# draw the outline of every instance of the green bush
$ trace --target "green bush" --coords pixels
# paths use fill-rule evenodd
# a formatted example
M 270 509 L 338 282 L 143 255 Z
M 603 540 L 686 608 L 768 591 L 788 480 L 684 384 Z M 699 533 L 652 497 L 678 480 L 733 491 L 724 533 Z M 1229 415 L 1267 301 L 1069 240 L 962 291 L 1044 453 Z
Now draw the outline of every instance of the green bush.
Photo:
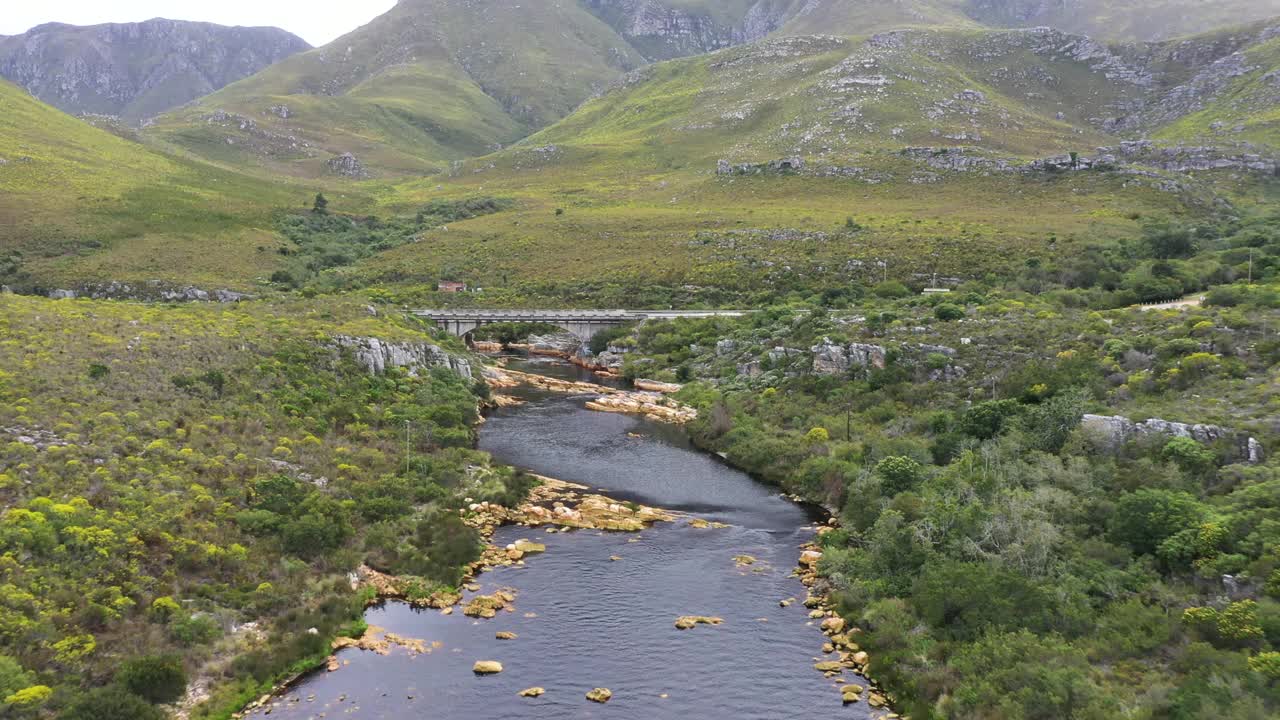
M 115 682 L 130 692 L 154 704 L 163 704 L 175 701 L 184 694 L 186 686 L 186 674 L 181 658 L 175 655 L 143 656 L 126 661 L 115 675 Z
M 89 691 L 75 701 L 59 716 L 59 720 L 164 720 L 165 716 L 163 712 L 142 698 L 119 686 L 112 686 Z
M 966 315 L 964 309 L 956 305 L 948 303 L 942 303 L 934 308 L 934 317 L 941 321 L 953 321 L 963 319 Z

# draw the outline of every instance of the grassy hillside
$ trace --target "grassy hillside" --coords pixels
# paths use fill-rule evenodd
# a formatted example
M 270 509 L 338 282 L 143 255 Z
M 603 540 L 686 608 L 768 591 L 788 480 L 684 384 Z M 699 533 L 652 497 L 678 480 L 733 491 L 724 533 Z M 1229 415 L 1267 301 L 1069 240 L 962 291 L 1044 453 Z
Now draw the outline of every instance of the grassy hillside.
M 404 0 L 391 11 L 323 48 L 297 56 L 201 100 L 197 105 L 162 119 L 155 132 L 164 140 L 209 158 L 299 175 L 324 176 L 329 158 L 351 152 L 374 175 L 419 174 L 443 169 L 448 161 L 487 153 L 567 114 L 586 97 L 643 61 L 610 27 L 574 3 L 535 0 L 519 3 L 476 3 L 463 0 Z
M 205 165 L 167 157 L 93 127 L 41 103 L 16 86 L 0 80 L 0 240 L 0 284 L 53 286 L 82 279 L 131 281 L 156 280 L 243 287 L 278 263 L 270 215 L 278 208 L 294 205 L 309 197 L 304 189 L 275 182 L 253 179 Z
M 1189 96 L 1185 88 L 1210 84 L 1216 63 L 1241 48 L 1267 49 L 1256 28 L 1238 36 L 1213 35 L 1196 45 L 1143 46 L 1116 53 L 1088 40 L 1055 32 L 940 30 L 902 32 L 868 39 L 782 38 L 645 68 L 569 117 L 508 150 L 462 164 L 448 176 L 402 184 L 379 198 L 390 212 L 435 198 L 463 198 L 486 194 L 516 199 L 514 209 L 423 231 L 418 242 L 402 245 L 336 274 L 347 283 L 432 284 L 452 276 L 486 288 L 482 303 L 608 297 L 613 303 L 721 303 L 808 286 L 868 285 L 890 277 L 923 286 L 944 279 L 1019 274 L 1030 264 L 1070 255 L 1088 245 L 1119 246 L 1139 236 L 1147 222 L 1168 216 L 1191 224 L 1263 208 L 1277 196 L 1269 174 L 1236 166 L 1213 172 L 1178 171 L 1182 151 L 1166 162 L 1157 144 L 1147 156 L 1117 156 L 1113 165 L 1090 171 L 1070 170 L 1068 152 L 1087 159 L 1151 128 L 1181 138 L 1161 114 L 1189 107 L 1168 97 L 1218 103 L 1217 89 Z M 799 171 L 773 171 L 767 163 L 792 156 L 805 162 Z M 1064 169 L 1031 169 L 1031 163 L 1053 154 Z M 1270 153 L 1266 148 L 1240 148 L 1233 138 L 1222 152 Z M 1128 116 L 1136 129 L 1121 132 L 1121 111 L 1146 110 Z M 1251 118 L 1266 114 L 1236 105 Z

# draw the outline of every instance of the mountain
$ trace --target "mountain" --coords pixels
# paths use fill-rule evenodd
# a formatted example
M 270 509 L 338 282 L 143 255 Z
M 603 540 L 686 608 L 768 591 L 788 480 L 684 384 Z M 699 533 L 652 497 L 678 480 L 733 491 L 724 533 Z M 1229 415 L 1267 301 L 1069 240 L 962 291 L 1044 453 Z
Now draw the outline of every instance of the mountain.
M 1020 28 L 1046 26 L 1103 40 L 1160 40 L 1280 16 L 1280 0 L 994 0 L 580 0 L 588 9 L 610 25 L 651 61 L 707 52 L 776 35 L 860 35 L 909 27 L 955 27 Z
M 21 88 L 0 79 L 0 284 L 22 289 L 57 287 L 82 279 L 127 281 L 158 280 L 176 283 L 216 283 L 243 286 L 261 272 L 269 273 L 280 258 L 275 249 L 281 243 L 270 233 L 273 212 L 309 198 L 313 192 L 280 182 L 247 177 L 189 160 L 168 156 L 100 129 L 38 101 Z
M 587 97 L 646 61 L 623 38 L 577 3 L 560 0 L 523 0 L 518 3 L 478 2 L 474 0 L 402 0 L 394 9 L 325 47 L 295 56 L 159 120 L 158 135 L 169 142 L 218 160 L 304 175 L 339 174 L 358 177 L 368 174 L 422 173 L 441 169 L 449 161 L 490 152 L 568 114 Z
M 274 28 L 228 27 L 205 23 L 155 19 L 143 22 L 80 27 L 56 23 L 41 25 L 21 35 L 0 38 L 0 75 L 20 85 L 44 101 L 71 114 L 115 115 L 134 123 L 186 103 L 253 74 L 286 57 L 311 47 L 293 34 Z
M 1092 244 L 1116 244 L 1140 236 L 1144 218 L 1168 216 L 1201 223 L 1271 201 L 1280 153 L 1277 125 L 1280 25 L 1265 23 L 1160 43 L 1108 45 L 1057 30 L 910 29 L 859 37 L 785 36 L 640 68 L 565 119 L 500 152 L 458 164 L 445 175 L 400 184 L 382 198 L 391 207 L 480 196 L 520 197 L 516 208 L 423 233 L 421 241 L 381 253 L 350 272 L 362 283 L 424 282 L 446 274 L 492 291 L 516 276 L 552 298 L 619 289 L 615 304 L 631 302 L 623 288 L 665 287 L 696 302 L 721 303 L 731 289 L 800 286 L 815 278 L 872 283 L 885 276 L 930 283 L 932 278 L 1014 273 L 1030 257 L 1062 257 Z
M 1280 0 L 964 0 L 965 13 L 980 22 L 999 27 L 1024 27 L 1047 26 L 1073 33 L 1088 34 L 1099 39 L 1152 41 L 1202 33 L 1219 28 L 1243 24 L 1280 16 Z
M 781 27 L 781 34 L 816 34 L 858 35 L 905 27 L 942 26 L 952 27 L 1023 28 L 1048 27 L 1105 41 L 1152 41 L 1197 34 L 1216 29 L 1280 16 L 1280 0 L 805 0 L 792 4 Z
M 802 3 L 797 0 L 581 0 L 584 7 L 608 24 L 649 60 L 662 60 L 708 52 L 761 39 L 779 28 Z
M 643 68 L 563 121 L 530 138 L 524 145 L 578 147 L 632 154 L 658 154 L 683 161 L 764 161 L 795 155 L 812 162 L 847 162 L 873 151 L 897 152 L 907 147 L 963 147 L 1022 158 L 1077 151 L 1153 134 L 1173 140 L 1201 137 L 1223 145 L 1251 140 L 1278 147 L 1273 125 L 1280 90 L 1275 82 L 1280 25 L 1263 24 L 1186 39 L 1153 44 L 1107 46 L 1082 36 L 1047 29 L 998 31 L 954 29 L 900 30 L 859 38 L 824 36 L 779 37 L 715 53 Z

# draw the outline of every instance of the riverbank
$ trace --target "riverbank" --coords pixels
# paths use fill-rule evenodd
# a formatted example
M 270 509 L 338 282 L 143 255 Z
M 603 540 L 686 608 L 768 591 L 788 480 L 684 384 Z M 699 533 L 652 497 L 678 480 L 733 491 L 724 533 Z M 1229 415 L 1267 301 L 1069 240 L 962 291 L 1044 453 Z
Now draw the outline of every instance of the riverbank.
M 415 584 L 362 567 L 356 586 L 374 601 L 364 616 L 371 629 L 360 639 L 338 641 L 324 667 L 255 708 L 255 717 L 267 712 L 290 719 L 345 712 L 410 713 L 416 698 L 432 698 L 453 715 L 549 718 L 555 705 L 599 686 L 613 689 L 610 705 L 627 715 L 668 718 L 707 713 L 703 703 L 736 708 L 740 717 L 756 718 L 769 707 L 820 714 L 842 699 L 811 676 L 823 637 L 810 608 L 782 601 L 804 593 L 808 580 L 797 564 L 802 545 L 813 537 L 812 515 L 708 455 L 693 450 L 681 428 L 634 413 L 598 413 L 577 396 L 624 397 L 628 390 L 574 380 L 571 372 L 546 367 L 558 379 L 520 371 L 488 373 L 493 390 L 500 386 L 521 403 L 491 410 L 478 446 L 500 462 L 529 469 L 538 483 L 511 507 L 472 501 L 458 510 L 461 520 L 485 538 L 485 549 L 454 592 L 421 594 Z M 770 663 L 744 675 L 738 661 L 767 652 Z M 863 701 L 854 719 L 888 717 Z M 481 676 L 470 672 L 474 663 L 502 671 Z M 429 691 L 421 687 L 423 666 L 433 668 Z M 680 630 L 700 619 L 720 620 L 698 629 Z M 520 693 L 532 687 L 544 689 L 542 700 Z M 614 656 L 608 647 L 629 647 L 631 652 Z M 493 682 L 504 688 L 494 697 Z

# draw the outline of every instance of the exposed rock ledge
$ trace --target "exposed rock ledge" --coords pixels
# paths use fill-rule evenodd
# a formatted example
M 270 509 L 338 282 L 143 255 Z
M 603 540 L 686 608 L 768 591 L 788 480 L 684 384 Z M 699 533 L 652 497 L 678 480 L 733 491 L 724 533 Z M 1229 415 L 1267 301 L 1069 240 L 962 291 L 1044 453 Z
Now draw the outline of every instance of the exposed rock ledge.
M 1110 448 L 1117 448 L 1130 440 L 1152 436 L 1187 437 L 1206 444 L 1224 441 L 1231 444 L 1236 454 L 1235 458 L 1253 464 L 1263 462 L 1263 449 L 1260 442 L 1247 434 L 1214 425 L 1180 423 L 1157 419 L 1136 422 L 1121 416 L 1105 416 L 1085 414 L 1080 425 Z
M 51 299 L 70 299 L 79 298 L 179 302 L 179 301 L 202 302 L 219 302 L 226 303 L 253 299 L 254 296 L 226 289 L 207 290 L 192 286 L 179 286 L 157 280 L 153 280 L 137 284 L 124 283 L 116 281 L 86 284 L 74 289 L 53 289 L 44 294 Z
M 392 342 L 373 337 L 339 336 L 333 338 L 334 344 L 341 349 L 349 349 L 357 363 L 372 374 L 383 374 L 390 368 L 407 368 L 412 376 L 421 370 L 437 367 L 445 367 L 466 378 L 473 378 L 471 363 L 467 358 L 448 353 L 438 346 L 423 342 Z

